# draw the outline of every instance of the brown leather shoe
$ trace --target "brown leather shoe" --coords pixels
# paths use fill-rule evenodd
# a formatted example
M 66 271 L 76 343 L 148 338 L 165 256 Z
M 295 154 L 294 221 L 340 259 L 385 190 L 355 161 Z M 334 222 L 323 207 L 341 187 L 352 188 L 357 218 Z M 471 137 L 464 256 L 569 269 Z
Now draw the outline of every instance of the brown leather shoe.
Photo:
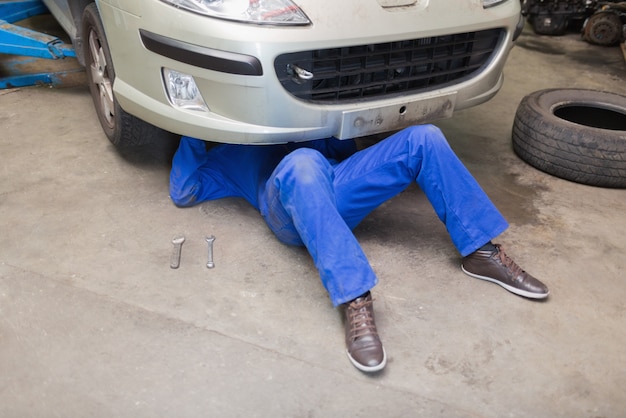
M 386 364 L 386 354 L 376 328 L 373 309 L 373 301 L 369 291 L 366 294 L 348 303 L 344 304 L 345 308 L 346 322 L 346 343 L 348 356 L 353 365 L 363 372 L 375 372 L 383 369 Z
M 510 258 L 506 254 L 500 245 L 494 244 L 496 250 L 492 251 L 479 250 L 463 258 L 461 267 L 464 272 L 470 276 L 484 280 L 490 281 L 499 285 L 511 292 L 528 298 L 541 299 L 545 298 L 549 295 L 549 291 L 546 285 L 523 270 Z

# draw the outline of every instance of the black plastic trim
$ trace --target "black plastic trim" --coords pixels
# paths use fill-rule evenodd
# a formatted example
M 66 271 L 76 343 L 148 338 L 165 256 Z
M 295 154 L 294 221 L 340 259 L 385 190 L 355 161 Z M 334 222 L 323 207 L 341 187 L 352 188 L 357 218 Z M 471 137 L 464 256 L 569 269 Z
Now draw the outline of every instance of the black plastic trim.
M 299 99 L 319 103 L 345 103 L 381 97 L 396 97 L 407 94 L 421 93 L 454 85 L 474 77 L 490 63 L 497 52 L 501 50 L 507 32 L 502 28 L 493 28 L 474 32 L 449 34 L 423 38 L 286 53 L 277 57 L 274 62 L 275 71 L 282 86 L 293 96 Z M 302 79 L 293 68 L 302 69 L 313 76 Z
M 259 76 L 263 76 L 263 71 L 261 63 L 256 57 L 213 49 L 200 46 L 180 41 L 140 29 L 139 30 L 142 42 L 147 49 L 160 55 L 191 65 L 211 70 L 227 73 L 240 75 Z

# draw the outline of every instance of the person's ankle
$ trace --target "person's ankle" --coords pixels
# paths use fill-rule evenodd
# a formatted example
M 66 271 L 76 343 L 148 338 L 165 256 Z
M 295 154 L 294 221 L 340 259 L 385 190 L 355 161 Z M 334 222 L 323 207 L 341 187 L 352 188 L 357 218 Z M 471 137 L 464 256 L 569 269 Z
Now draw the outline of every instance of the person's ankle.
M 493 252 L 497 251 L 497 247 L 491 242 L 493 241 L 488 241 L 488 242 L 479 248 L 478 249 L 477 251 L 486 251 Z
M 371 293 L 369 290 L 367 291 L 361 295 L 357 297 L 346 302 L 344 303 L 347 305 L 348 305 L 353 302 L 359 299 L 363 298 L 367 298 Z

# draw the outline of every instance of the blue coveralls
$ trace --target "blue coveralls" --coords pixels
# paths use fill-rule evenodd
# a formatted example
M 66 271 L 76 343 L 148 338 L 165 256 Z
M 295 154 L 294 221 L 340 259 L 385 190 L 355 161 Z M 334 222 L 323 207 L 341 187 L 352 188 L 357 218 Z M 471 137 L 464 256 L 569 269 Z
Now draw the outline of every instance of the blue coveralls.
M 355 142 L 330 139 L 283 145 L 243 145 L 221 144 L 206 152 L 204 141 L 184 136 L 173 159 L 170 181 L 170 196 L 177 206 L 189 206 L 204 201 L 227 197 L 243 197 L 260 212 L 275 235 L 285 244 L 306 246 L 317 268 L 334 306 L 350 301 L 371 289 L 378 280 L 352 231 L 363 218 L 381 204 L 402 191 L 414 181 L 420 186 L 448 231 L 452 241 L 462 256 L 470 254 L 504 231 L 509 225 L 451 149 L 441 131 L 432 125 L 420 125 L 403 130 L 368 148 L 357 152 Z

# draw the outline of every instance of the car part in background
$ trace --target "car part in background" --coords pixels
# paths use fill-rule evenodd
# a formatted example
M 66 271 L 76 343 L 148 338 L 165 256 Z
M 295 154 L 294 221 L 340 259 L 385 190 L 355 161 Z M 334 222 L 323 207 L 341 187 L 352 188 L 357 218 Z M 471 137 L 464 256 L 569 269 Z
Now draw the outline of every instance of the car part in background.
M 568 28 L 582 28 L 582 36 L 585 41 L 594 44 L 606 46 L 614 45 L 626 39 L 626 2 L 617 0 L 521 0 L 521 7 L 522 15 L 527 18 L 535 33 L 542 35 L 556 36 L 565 34 Z
M 516 112 L 512 133 L 513 149 L 520 158 L 536 168 L 552 175 L 578 183 L 603 187 L 626 188 L 626 97 L 613 93 L 581 89 L 546 89 L 529 94 L 522 99 Z
M 596 1 L 592 0 L 521 0 L 521 7 L 522 15 L 525 16 L 535 32 L 541 35 L 561 35 L 565 33 L 569 25 L 578 23 L 581 24 L 589 16 L 593 14 L 596 9 Z
M 583 39 L 589 43 L 606 46 L 610 46 L 622 42 L 626 39 L 626 2 L 601 2 L 601 6 L 585 22 L 583 26 L 582 33 Z

